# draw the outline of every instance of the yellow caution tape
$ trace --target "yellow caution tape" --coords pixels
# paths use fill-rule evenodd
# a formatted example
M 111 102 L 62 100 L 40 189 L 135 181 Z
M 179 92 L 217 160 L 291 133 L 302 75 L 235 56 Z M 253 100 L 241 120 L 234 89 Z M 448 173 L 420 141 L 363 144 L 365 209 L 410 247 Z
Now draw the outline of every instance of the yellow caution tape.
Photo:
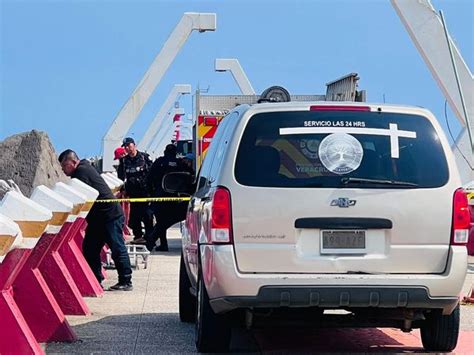
M 115 199 L 95 200 L 91 200 L 85 201 L 88 203 L 102 203 L 125 202 L 135 203 L 156 202 L 176 202 L 189 201 L 191 197 L 147 197 L 143 198 L 119 198 Z M 467 194 L 468 201 L 474 197 L 474 192 Z
M 189 201 L 191 197 L 148 197 L 144 198 L 120 198 L 116 199 L 94 200 L 89 200 L 86 202 L 98 203 L 102 203 L 125 202 L 135 203 L 156 202 L 174 202 Z

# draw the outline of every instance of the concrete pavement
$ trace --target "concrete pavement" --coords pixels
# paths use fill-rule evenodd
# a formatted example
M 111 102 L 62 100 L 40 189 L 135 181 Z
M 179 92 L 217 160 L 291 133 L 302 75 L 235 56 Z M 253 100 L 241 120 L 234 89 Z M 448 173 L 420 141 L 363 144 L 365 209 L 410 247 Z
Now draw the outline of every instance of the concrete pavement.
M 106 292 L 103 298 L 88 298 L 87 302 L 92 312 L 92 316 L 67 316 L 80 341 L 71 344 L 63 343 L 48 344 L 45 348 L 48 354 L 68 354 L 72 353 L 93 354 L 155 354 L 159 353 L 176 354 L 195 353 L 194 340 L 194 325 L 181 323 L 178 314 L 178 285 L 180 246 L 179 229 L 173 229 L 170 233 L 170 253 L 154 253 L 150 256 L 148 268 L 135 271 L 133 276 L 134 288 L 133 292 Z M 395 329 L 372 329 L 284 329 L 247 332 L 242 330 L 235 331 L 233 335 L 232 348 L 234 352 L 275 352 L 284 353 L 297 351 L 302 352 L 423 352 L 418 330 L 408 334 Z M 456 353 L 474 353 L 474 306 L 462 306 L 461 328 L 462 332 Z M 116 282 L 116 270 L 108 270 L 108 279 L 104 285 L 109 286 Z M 474 274 L 470 273 L 463 292 L 468 293 Z
M 178 238 L 178 230 L 173 230 L 174 239 L 170 240 L 171 251 L 167 253 L 156 253 L 149 258 L 148 269 L 143 269 L 142 263 L 140 270 L 135 270 L 133 276 L 134 291 L 128 292 L 106 292 L 103 298 L 88 298 L 87 302 L 92 312 L 90 317 L 73 316 L 67 317 L 73 327 L 81 341 L 73 344 L 60 343 L 48 344 L 46 350 L 48 354 L 67 353 L 124 353 L 128 354 L 153 353 L 179 353 L 194 352 L 194 325 L 182 324 L 177 313 L 178 307 L 178 286 L 180 242 Z M 106 288 L 116 282 L 117 278 L 115 270 L 107 270 L 108 278 L 104 283 Z

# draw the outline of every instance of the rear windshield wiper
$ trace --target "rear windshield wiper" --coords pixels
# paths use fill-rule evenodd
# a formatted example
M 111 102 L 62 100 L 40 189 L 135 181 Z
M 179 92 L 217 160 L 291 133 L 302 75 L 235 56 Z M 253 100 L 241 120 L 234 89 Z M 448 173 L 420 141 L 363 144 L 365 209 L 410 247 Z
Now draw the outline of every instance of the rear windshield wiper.
M 323 187 L 323 184 L 321 183 L 317 183 L 312 182 L 308 183 L 305 183 L 298 186 L 299 187 L 310 188 L 314 188 Z
M 369 184 L 388 185 L 395 185 L 401 187 L 418 187 L 419 185 L 415 183 L 409 182 L 400 181 L 392 180 L 372 179 L 366 178 L 344 177 L 342 178 L 341 179 L 341 183 L 345 185 L 347 185 L 353 183 Z

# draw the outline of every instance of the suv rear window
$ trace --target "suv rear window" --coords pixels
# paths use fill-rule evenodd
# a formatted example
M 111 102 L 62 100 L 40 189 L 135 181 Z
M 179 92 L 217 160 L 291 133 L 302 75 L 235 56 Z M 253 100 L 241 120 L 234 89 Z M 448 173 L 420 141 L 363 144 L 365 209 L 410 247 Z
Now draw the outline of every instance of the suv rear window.
M 299 111 L 295 112 L 274 112 L 255 114 L 248 122 L 239 146 L 235 167 L 235 177 L 240 184 L 250 186 L 273 187 L 318 187 L 337 188 L 352 187 L 375 188 L 433 188 L 443 186 L 448 181 L 449 173 L 444 152 L 435 129 L 426 117 L 405 114 L 370 112 L 326 111 Z

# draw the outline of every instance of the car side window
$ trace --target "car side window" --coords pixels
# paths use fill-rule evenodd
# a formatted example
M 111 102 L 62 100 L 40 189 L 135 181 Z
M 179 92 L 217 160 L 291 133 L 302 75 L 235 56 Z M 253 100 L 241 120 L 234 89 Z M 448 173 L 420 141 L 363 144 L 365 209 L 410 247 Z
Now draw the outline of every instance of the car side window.
M 237 120 L 239 113 L 235 112 L 230 114 L 225 118 L 222 129 L 223 129 L 223 133 L 216 147 L 216 153 L 212 162 L 211 170 L 210 171 L 210 175 L 211 181 L 215 181 L 217 179 L 220 168 L 222 164 L 225 151 L 225 148 L 228 143 L 229 139 L 229 131 L 234 125 L 233 123 Z
M 205 157 L 201 167 L 201 174 L 199 178 L 198 184 L 197 191 L 204 188 L 208 183 L 209 180 L 212 180 L 211 171 L 213 161 L 217 152 L 217 148 L 219 145 L 226 127 L 228 124 L 227 117 L 223 118 L 222 122 L 219 126 L 214 137 L 211 142 L 209 149 Z

